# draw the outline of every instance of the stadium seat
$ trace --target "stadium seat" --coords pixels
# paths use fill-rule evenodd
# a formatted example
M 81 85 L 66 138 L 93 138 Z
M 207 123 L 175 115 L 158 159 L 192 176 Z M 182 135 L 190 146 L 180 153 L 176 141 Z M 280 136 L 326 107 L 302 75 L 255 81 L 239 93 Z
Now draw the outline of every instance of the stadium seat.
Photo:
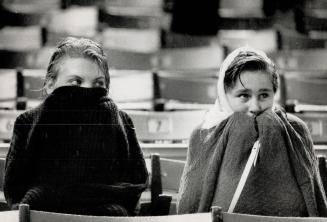
M 245 214 L 229 213 L 222 212 L 220 207 L 212 207 L 211 212 L 206 213 L 184 214 L 179 215 L 159 216 L 118 217 L 100 216 L 96 216 L 78 215 L 55 213 L 40 211 L 30 210 L 28 205 L 20 205 L 19 210 L 11 211 L 5 211 L 0 213 L 0 219 L 4 222 L 57 222 L 67 221 L 74 222 L 87 222 L 91 221 L 96 222 L 140 222 L 138 221 L 147 222 L 193 222 L 197 221 L 206 222 L 264 222 L 262 221 L 271 222 L 322 222 L 326 221 L 326 218 L 310 217 L 287 217 L 267 216 L 249 215 Z
M 293 113 L 304 121 L 307 125 L 311 133 L 311 135 L 315 144 L 325 144 L 327 141 L 327 110 L 326 93 L 327 79 L 325 71 L 307 72 L 309 71 L 285 71 L 280 77 L 281 103 L 285 108 L 287 112 Z
M 138 14 L 137 7 L 133 13 L 126 10 L 116 10 L 118 9 L 111 7 L 105 8 L 107 9 L 100 8 L 99 13 L 99 21 L 103 27 L 108 26 L 106 27 L 119 28 L 144 29 L 160 29 L 161 26 L 160 15 L 148 15 L 141 11 Z
M 270 56 L 275 62 L 278 68 L 283 70 L 302 71 L 327 71 L 327 65 L 326 61 L 327 55 L 327 49 L 295 49 L 293 50 L 281 50 L 277 52 L 269 54 Z
M 221 212 L 217 211 L 218 215 L 217 214 L 216 218 L 220 218 L 219 221 L 220 222 L 270 222 L 321 222 L 326 221 L 327 218 L 315 217 L 285 217 L 271 216 L 267 216 L 251 215 L 247 214 L 229 213 L 225 212 L 219 213 Z
M 212 69 L 217 70 L 220 66 L 225 56 L 225 50 L 219 43 L 214 45 L 200 47 L 178 48 L 172 48 L 168 49 L 168 48 L 160 50 L 158 54 L 159 61 L 157 69 L 161 70 L 195 70 Z
M 48 13 L 48 19 L 45 25 L 46 31 L 47 31 L 45 44 L 50 47 L 56 45 L 59 41 L 68 36 L 83 37 L 94 39 L 98 33 L 97 34 L 98 20 L 98 11 L 97 7 L 93 5 L 94 6 L 78 6 L 70 7 L 66 9 L 62 9 L 52 10 Z
M 310 38 L 310 36 L 297 33 L 289 33 L 286 31 L 279 31 L 278 34 L 278 40 L 279 44 L 278 48 L 281 50 L 285 50 L 304 49 L 314 49 L 325 48 L 326 44 L 326 40 L 322 39 L 318 39 Z
M 176 202 L 179 189 L 179 185 L 185 164 L 185 161 L 164 158 L 160 158 L 160 154 L 151 154 L 151 183 L 150 187 L 151 189 L 151 202 L 156 208 L 156 204 L 160 206 L 158 210 L 165 210 L 161 213 L 166 214 L 176 214 Z M 162 193 L 167 199 L 171 200 L 164 203 L 162 200 L 160 204 L 160 198 L 162 198 Z M 165 209 L 165 204 L 169 202 L 168 208 Z
M 75 215 L 71 214 L 54 213 L 42 211 L 30 210 L 28 205 L 24 204 L 19 206 L 19 210 L 9 211 L 0 212 L 0 218 L 1 222 L 67 222 L 90 222 L 88 221 L 97 222 L 154 222 L 191 222 L 195 221 L 208 222 L 218 222 L 214 216 L 215 215 L 219 215 L 215 211 L 206 213 L 188 214 L 180 215 L 158 216 L 147 216 L 125 217 L 101 216 Z
M 20 7 L 20 8 L 14 5 L 9 3 L 10 4 L 5 4 L 0 6 L 0 12 L 1 16 L 0 27 L 5 26 L 17 26 L 21 27 L 26 26 L 34 26 L 41 25 L 43 17 L 44 14 L 40 11 L 37 12 L 35 5 L 29 5 L 29 9 L 29 10 L 23 10 L 22 11 L 23 7 Z M 34 11 L 32 10 L 34 7 Z
M 223 29 L 219 30 L 217 36 L 218 40 L 222 45 L 226 46 L 229 52 L 230 52 L 239 47 L 246 45 L 250 46 L 263 51 L 267 53 L 271 53 L 277 51 L 278 47 L 277 30 L 270 28 L 260 29 L 256 30 L 252 29 Z
M 175 143 L 179 143 L 187 141 L 193 129 L 199 124 L 200 124 L 206 111 L 204 110 L 197 110 L 175 111 L 166 111 L 162 112 L 146 111 L 130 110 L 126 110 L 132 119 L 134 123 L 137 136 L 140 141 L 145 142 L 160 142 Z
M 8 205 L 7 205 L 6 201 L 4 197 L 3 189 L 3 185 L 5 169 L 5 159 L 4 157 L 0 157 L 0 211 L 10 210 Z
M 162 72 L 158 72 L 157 77 L 159 92 L 159 98 L 167 101 L 172 100 L 188 103 L 198 103 L 200 108 L 202 106 L 199 104 L 213 104 L 217 96 L 217 76 L 215 76 L 216 72 L 212 71 L 207 71 L 207 72 L 191 74 L 193 73 L 186 73 Z M 204 105 L 202 109 L 205 109 Z
M 216 36 L 210 36 L 206 35 L 204 36 L 196 35 L 184 34 L 173 32 L 169 30 L 163 30 L 162 33 L 162 48 L 181 48 L 196 47 L 209 46 L 218 42 Z

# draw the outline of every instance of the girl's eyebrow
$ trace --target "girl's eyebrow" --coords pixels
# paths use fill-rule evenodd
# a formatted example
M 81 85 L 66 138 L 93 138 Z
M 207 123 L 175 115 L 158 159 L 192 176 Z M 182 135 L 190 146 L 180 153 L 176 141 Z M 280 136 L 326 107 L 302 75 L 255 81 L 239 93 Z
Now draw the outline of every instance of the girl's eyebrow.
M 104 81 L 105 81 L 105 77 L 101 76 L 102 77 L 97 77 L 93 79 L 93 82 Z
M 95 80 L 104 79 L 106 78 L 103 76 L 99 76 L 101 77 L 96 77 Z
M 268 92 L 273 91 L 271 89 L 267 88 L 262 88 L 264 89 L 259 89 L 259 92 Z
M 68 78 L 75 78 L 82 79 L 82 77 L 81 76 L 72 74 L 73 75 L 67 75 Z
M 251 90 L 244 88 L 246 89 L 240 89 L 235 92 L 237 93 L 246 93 L 250 91 Z

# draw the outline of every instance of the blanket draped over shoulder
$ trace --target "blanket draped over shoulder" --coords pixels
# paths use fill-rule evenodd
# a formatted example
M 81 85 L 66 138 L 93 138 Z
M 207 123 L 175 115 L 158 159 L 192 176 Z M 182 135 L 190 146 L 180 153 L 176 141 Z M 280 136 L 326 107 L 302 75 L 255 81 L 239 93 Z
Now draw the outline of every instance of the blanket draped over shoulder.
M 215 127 L 208 129 L 196 128 L 192 134 L 185 168 L 182 176 L 178 202 L 178 213 L 209 212 L 212 205 L 221 206 L 223 211 L 227 211 L 255 141 L 259 139 L 261 146 L 256 164 L 251 170 L 234 212 L 261 215 L 288 216 L 327 216 L 326 198 L 313 151 L 313 147 L 308 129 L 302 121 L 294 116 L 284 113 L 278 110 L 269 110 L 253 118 L 242 113 L 234 113 Z

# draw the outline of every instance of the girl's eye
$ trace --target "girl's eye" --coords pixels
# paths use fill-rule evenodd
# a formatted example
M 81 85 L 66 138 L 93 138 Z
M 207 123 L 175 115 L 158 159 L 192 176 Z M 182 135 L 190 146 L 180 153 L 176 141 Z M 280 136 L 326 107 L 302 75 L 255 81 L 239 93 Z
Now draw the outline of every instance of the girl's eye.
M 260 99 L 265 99 L 269 97 L 269 94 L 268 93 L 264 93 L 259 95 L 260 97 Z
M 250 97 L 250 95 L 248 94 L 239 94 L 238 97 L 242 99 L 246 99 Z
M 73 85 L 77 86 L 81 85 L 82 81 L 79 79 L 72 79 L 74 80 L 70 80 L 70 84 Z
M 250 96 L 247 94 L 240 94 L 239 97 L 244 98 L 248 98 Z
M 243 102 L 247 102 L 249 100 L 250 96 L 249 94 L 243 93 L 244 94 L 239 94 L 237 97 Z
M 96 87 L 103 87 L 104 89 L 105 85 L 105 82 L 103 81 L 96 81 L 94 85 Z

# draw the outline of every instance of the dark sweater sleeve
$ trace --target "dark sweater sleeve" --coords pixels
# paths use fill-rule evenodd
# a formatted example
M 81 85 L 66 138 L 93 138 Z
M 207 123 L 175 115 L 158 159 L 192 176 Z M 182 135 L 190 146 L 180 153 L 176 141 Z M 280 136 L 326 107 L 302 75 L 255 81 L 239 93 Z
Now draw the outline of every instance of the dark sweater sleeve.
M 31 116 L 25 113 L 17 117 L 14 126 L 13 134 L 10 146 L 9 151 L 6 158 L 5 173 L 4 182 L 4 194 L 7 202 L 10 207 L 13 207 L 14 204 L 20 203 L 20 202 L 29 188 L 30 184 L 31 172 L 32 174 L 31 165 L 31 157 L 30 153 L 26 150 L 26 146 L 28 138 L 29 131 L 31 130 L 32 120 Z
M 127 182 L 130 182 L 136 184 L 147 184 L 148 182 L 148 174 L 143 153 L 139 144 L 137 137 L 132 119 L 125 112 L 121 111 L 120 110 L 120 114 L 122 118 L 123 126 L 127 135 L 127 137 L 129 145 L 129 154 L 130 154 L 128 167 L 127 167 L 126 171 L 128 175 L 126 175 Z
M 119 194 L 119 203 L 131 210 L 135 208 L 140 198 L 141 194 L 148 186 L 148 173 L 145 162 L 143 154 L 136 135 L 134 125 L 131 118 L 124 112 L 120 110 L 120 114 L 122 121 L 123 127 L 126 134 L 127 139 L 129 148 L 129 156 L 127 161 L 121 166 L 120 170 L 121 174 L 121 178 L 123 179 L 123 183 L 117 184 L 119 186 L 126 187 L 120 192 L 114 192 Z
M 132 120 L 127 114 L 122 111 L 119 111 L 120 119 L 119 123 L 123 129 L 126 138 L 128 149 L 128 154 L 122 159 L 117 160 L 117 163 L 113 172 L 118 172 L 114 175 L 109 175 L 116 178 L 113 179 L 114 183 L 107 184 L 103 183 L 82 183 L 64 186 L 59 192 L 66 204 L 70 206 L 75 206 L 86 202 L 90 205 L 98 205 L 111 203 L 112 204 L 118 204 L 124 207 L 130 212 L 134 211 L 138 202 L 142 192 L 146 189 L 148 180 L 148 174 L 145 163 L 144 157 L 137 139 L 136 136 Z

